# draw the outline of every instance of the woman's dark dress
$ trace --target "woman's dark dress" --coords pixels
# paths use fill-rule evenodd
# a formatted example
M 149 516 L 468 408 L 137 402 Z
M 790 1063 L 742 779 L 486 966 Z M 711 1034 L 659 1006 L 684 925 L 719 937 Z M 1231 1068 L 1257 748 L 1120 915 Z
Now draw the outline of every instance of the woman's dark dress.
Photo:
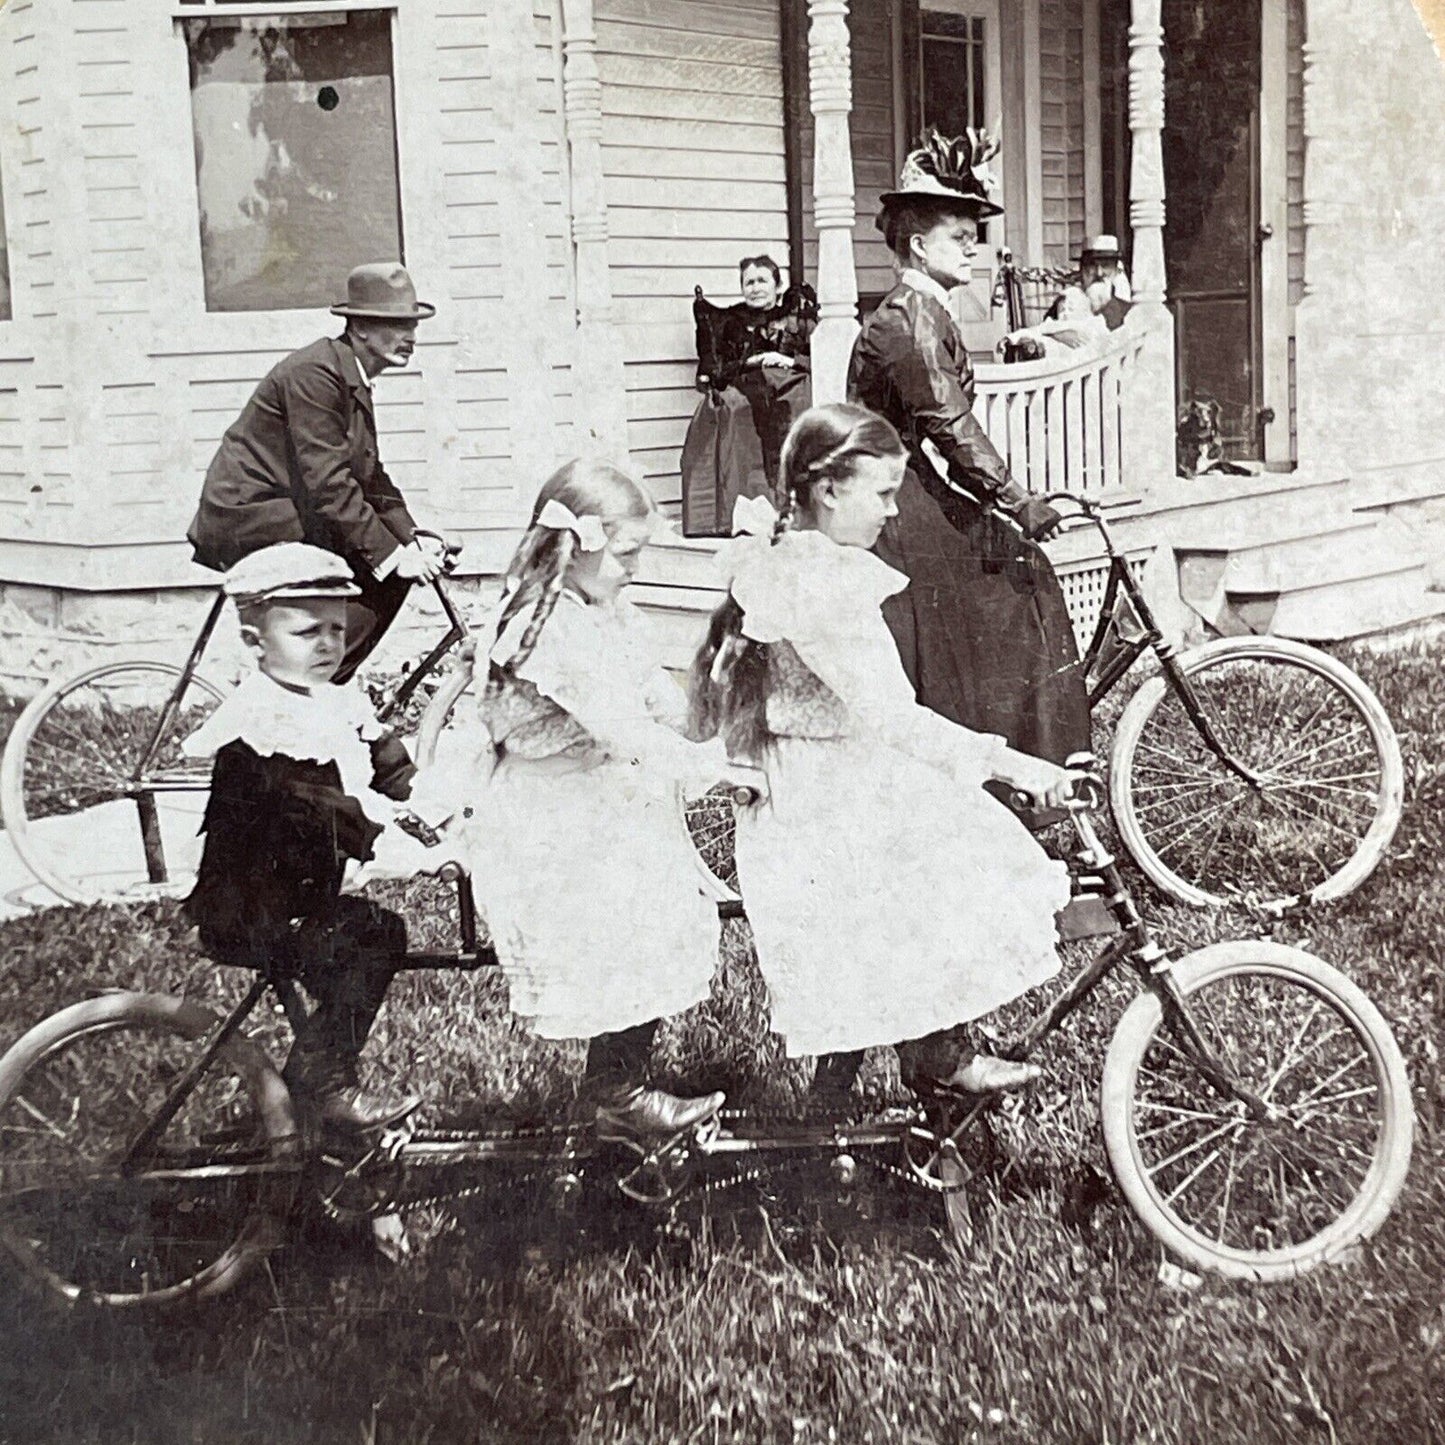
M 934 298 L 900 283 L 867 320 L 851 354 L 849 399 L 885 416 L 897 428 L 909 451 L 910 467 L 899 496 L 899 512 L 875 547 L 878 555 L 911 579 L 907 589 L 883 608 L 921 703 L 974 730 L 1002 735 L 1014 748 L 1058 762 L 1089 747 L 1089 715 L 1083 673 L 1061 588 L 1046 554 L 985 503 L 1011 508 L 1023 497 L 973 413 L 973 375 L 967 349 L 947 309 Z M 944 483 L 921 448 L 926 438 L 938 449 L 961 496 Z
M 779 306 L 761 312 L 742 303 L 717 309 L 699 297 L 693 306 L 698 330 L 699 369 L 697 383 L 704 393 L 689 428 L 682 455 L 684 534 L 690 536 L 726 535 L 730 528 L 733 505 L 738 497 L 767 495 L 780 507 L 779 462 L 782 444 L 793 421 L 812 403 L 808 356 L 816 309 L 807 287 L 800 292 L 789 291 Z M 793 368 L 745 364 L 748 357 L 772 350 L 795 359 Z

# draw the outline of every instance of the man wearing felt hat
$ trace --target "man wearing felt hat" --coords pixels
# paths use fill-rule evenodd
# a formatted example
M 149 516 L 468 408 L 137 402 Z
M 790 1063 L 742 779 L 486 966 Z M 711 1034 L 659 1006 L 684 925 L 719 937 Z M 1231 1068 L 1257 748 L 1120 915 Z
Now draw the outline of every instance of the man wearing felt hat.
M 430 582 L 443 571 L 443 547 L 418 535 L 416 524 L 379 457 L 372 391 L 373 380 L 383 369 L 403 367 L 412 356 L 418 322 L 435 315 L 435 307 L 418 301 L 411 277 L 400 263 L 382 262 L 358 266 L 348 276 L 346 300 L 330 308 L 347 322 L 343 336 L 318 340 L 284 358 L 264 378 L 222 440 L 204 481 L 199 507 L 187 533 L 198 564 L 222 571 L 259 549 L 281 542 L 307 542 L 341 555 L 348 563 L 359 594 L 348 603 L 348 641 L 338 680 L 347 680 L 391 624 L 413 584 Z
M 969 283 L 980 221 L 1000 215 L 989 165 L 999 142 L 981 130 L 950 140 L 931 130 L 908 157 L 897 190 L 883 194 L 878 224 L 896 258 L 900 281 L 863 325 L 850 362 L 848 398 L 883 415 L 897 428 L 910 453 L 910 466 L 898 498 L 899 515 L 888 524 L 876 548 L 881 558 L 910 577 L 910 586 L 883 608 L 921 702 L 967 728 L 1004 737 L 1013 748 L 1058 762 L 1089 746 L 1089 719 L 1082 670 L 1062 591 L 1040 542 L 1057 530 L 1059 514 L 1018 484 L 973 413 L 975 394 L 971 359 L 948 306 L 949 290 Z

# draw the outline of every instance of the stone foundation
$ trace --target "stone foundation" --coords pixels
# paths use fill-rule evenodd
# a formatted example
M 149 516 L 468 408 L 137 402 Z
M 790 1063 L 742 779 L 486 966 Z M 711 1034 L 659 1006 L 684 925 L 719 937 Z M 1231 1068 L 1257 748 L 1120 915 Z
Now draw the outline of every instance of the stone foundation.
M 56 677 L 72 675 L 90 667 L 132 660 L 163 661 L 181 665 L 191 649 L 215 595 L 212 589 L 196 588 L 97 593 L 0 582 L 0 693 L 27 699 Z M 444 634 L 446 623 L 434 591 L 418 588 L 386 638 L 369 660 L 365 673 L 382 677 L 400 673 L 407 663 L 421 659 Z M 222 615 L 201 663 L 201 673 L 219 683 L 235 682 L 249 664 L 231 609 Z M 453 578 L 447 588 L 465 617 L 473 623 L 497 597 L 498 586 L 495 578 Z

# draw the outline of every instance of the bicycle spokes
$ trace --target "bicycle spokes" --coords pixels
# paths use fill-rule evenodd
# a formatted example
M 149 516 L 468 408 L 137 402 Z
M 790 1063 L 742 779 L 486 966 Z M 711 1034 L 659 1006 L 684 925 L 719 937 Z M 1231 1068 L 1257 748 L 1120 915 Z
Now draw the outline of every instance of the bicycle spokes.
M 1187 1011 L 1200 1036 L 1229 1078 L 1264 1106 L 1252 1109 L 1249 1099 L 1219 1092 L 1198 1064 L 1194 1049 L 1177 1026 L 1159 1030 L 1140 1062 L 1134 1103 L 1136 1140 L 1142 1168 L 1161 1201 L 1189 1229 L 1230 1249 L 1276 1250 L 1307 1241 L 1334 1221 L 1359 1193 L 1375 1159 L 1380 1127 L 1377 1062 L 1357 1028 L 1330 1000 L 1293 979 L 1260 973 L 1242 973 L 1221 978 L 1188 996 Z
M 1188 883 L 1204 891 L 1267 899 L 1305 895 L 1346 866 L 1376 821 L 1383 784 L 1383 767 L 1370 730 L 1352 699 L 1321 674 L 1271 658 L 1227 658 L 1188 677 L 1186 696 L 1167 692 L 1140 738 L 1133 762 L 1134 811 L 1139 827 L 1166 867 Z

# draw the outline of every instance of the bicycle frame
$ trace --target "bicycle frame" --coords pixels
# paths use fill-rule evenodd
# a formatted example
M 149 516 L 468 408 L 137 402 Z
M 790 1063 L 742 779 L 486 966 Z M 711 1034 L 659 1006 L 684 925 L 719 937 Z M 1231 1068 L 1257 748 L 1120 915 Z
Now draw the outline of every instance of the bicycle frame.
M 1088 520 L 1099 533 L 1109 558 L 1109 574 L 1099 616 L 1082 662 L 1089 682 L 1088 705 L 1093 711 L 1147 651 L 1155 652 L 1167 681 L 1209 750 L 1232 772 L 1250 787 L 1259 788 L 1259 777 L 1236 760 L 1220 740 L 1210 718 L 1190 680 L 1179 665 L 1173 645 L 1166 640 L 1126 558 L 1118 549 L 1096 501 L 1067 492 L 1057 492 L 1044 495 L 1046 503 L 1070 502 L 1078 509 L 1074 516 Z M 1120 620 L 1126 615 L 1120 600 L 1130 609 L 1137 632 L 1132 637 L 1126 634 Z
M 1092 778 L 1069 811 L 1080 845 L 1077 859 L 1084 871 L 1086 890 L 1103 899 L 1120 930 L 1018 1037 L 999 1046 L 1001 1056 L 1022 1061 L 1073 1014 L 1120 963 L 1127 962 L 1145 986 L 1158 994 L 1170 1021 L 1205 1080 L 1221 1094 L 1241 1100 L 1252 1115 L 1263 1119 L 1269 1110 L 1263 1100 L 1236 1084 L 1199 1032 L 1171 975 L 1173 961 L 1153 938 L 1116 864 L 1093 826 L 1088 810 L 1102 802 L 1102 788 Z M 803 1149 L 845 1150 L 914 1142 L 933 1152 L 921 1167 L 928 1172 L 943 1151 L 957 1153 L 958 1141 L 990 1105 L 991 1096 L 980 1096 L 957 1112 L 945 1113 L 942 1128 L 924 1127 L 916 1118 L 902 1121 L 785 1124 L 757 1131 L 712 1132 L 692 1142 L 699 1156 L 707 1158 Z M 123 1174 L 148 1174 L 144 1154 L 162 1135 L 217 1054 L 251 1014 L 268 988 L 275 991 L 293 1024 L 305 1013 L 293 978 L 259 973 L 243 998 L 218 1025 L 157 1110 L 131 1142 L 120 1163 Z M 581 1126 L 551 1131 L 542 1139 L 477 1137 L 418 1141 L 401 1145 L 399 1159 L 460 1164 L 500 1160 L 576 1162 L 592 1152 L 591 1131 Z M 460 948 L 452 952 L 407 954 L 402 970 L 449 968 L 469 971 L 498 964 L 494 950 L 477 945 L 476 914 L 468 877 L 454 864 L 440 874 L 457 889 Z M 643 1160 L 618 1186 L 638 1202 L 666 1202 L 628 1182 L 656 1164 L 660 1155 L 638 1147 Z M 298 1166 L 264 1161 L 203 1167 L 230 1175 L 273 1172 Z M 720 904 L 720 917 L 743 917 L 740 905 Z M 1087 769 L 1092 759 L 1071 758 L 1071 766 Z

